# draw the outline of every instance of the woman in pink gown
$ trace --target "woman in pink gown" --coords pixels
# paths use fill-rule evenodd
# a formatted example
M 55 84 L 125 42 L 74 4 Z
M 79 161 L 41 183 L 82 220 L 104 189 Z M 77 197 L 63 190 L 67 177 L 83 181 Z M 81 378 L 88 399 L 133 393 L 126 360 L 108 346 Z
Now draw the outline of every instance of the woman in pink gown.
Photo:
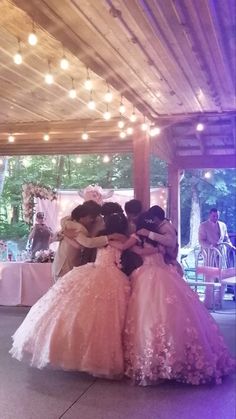
M 125 373 L 138 385 L 148 385 L 157 383 L 161 380 L 171 380 L 196 385 L 211 382 L 221 383 L 221 378 L 233 369 L 234 362 L 230 356 L 223 338 L 216 323 L 200 301 L 197 295 L 177 272 L 174 266 L 165 264 L 163 256 L 163 247 L 159 247 L 160 252 L 152 255 L 143 256 L 143 265 L 134 272 L 131 277 L 132 294 L 129 301 L 124 338 L 125 358 Z M 145 214 L 139 220 L 137 229 L 144 228 L 155 231 L 154 221 Z M 133 235 L 121 248 L 126 248 L 143 241 L 140 237 Z M 144 247 L 158 245 L 150 241 L 144 241 Z
M 123 341 L 122 339 L 130 288 L 127 276 L 119 269 L 120 251 L 108 246 L 98 250 L 96 262 L 75 268 L 59 280 L 31 309 L 23 322 L 13 336 L 13 345 L 10 352 L 13 357 L 19 360 L 26 358 L 33 367 L 42 368 L 48 365 L 65 370 L 74 370 L 87 372 L 95 376 L 100 376 L 108 378 L 121 378 L 124 372 Z M 127 220 L 123 214 L 114 214 L 107 218 L 104 234 L 120 233 L 125 234 L 127 230 Z

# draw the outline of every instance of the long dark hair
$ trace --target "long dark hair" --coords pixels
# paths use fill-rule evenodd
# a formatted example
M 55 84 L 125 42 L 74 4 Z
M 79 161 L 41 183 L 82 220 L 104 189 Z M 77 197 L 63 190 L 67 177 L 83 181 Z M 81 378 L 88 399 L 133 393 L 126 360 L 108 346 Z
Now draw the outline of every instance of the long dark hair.
M 95 218 L 101 213 L 101 206 L 95 202 L 91 200 L 89 201 L 87 201 L 81 205 L 79 205 L 72 211 L 71 216 L 72 220 L 79 222 L 80 218 L 86 217 L 87 216 L 91 216 Z
M 155 223 L 153 217 L 151 217 L 149 212 L 148 211 L 146 212 L 141 214 L 138 218 L 136 225 L 136 230 L 144 229 L 143 228 L 153 232 L 157 232 L 156 231 Z M 143 246 L 145 241 L 146 242 L 149 243 L 155 247 L 159 244 L 155 241 L 150 239 L 145 236 L 139 235 L 140 238 Z
M 99 236 L 104 235 L 109 235 L 114 233 L 118 233 L 126 235 L 128 230 L 128 223 L 127 219 L 123 213 L 115 213 L 108 215 L 105 219 L 105 228 L 103 231 L 99 232 Z

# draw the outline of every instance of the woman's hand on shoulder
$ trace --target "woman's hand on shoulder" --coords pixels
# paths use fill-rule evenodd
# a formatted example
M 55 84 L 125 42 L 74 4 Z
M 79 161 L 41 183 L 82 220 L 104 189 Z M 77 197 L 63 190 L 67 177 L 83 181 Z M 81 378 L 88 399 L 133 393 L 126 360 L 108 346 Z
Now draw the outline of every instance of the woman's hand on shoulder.
M 138 235 L 145 236 L 143 237 L 148 237 L 148 236 L 150 232 L 150 231 L 144 228 L 140 229 L 135 233 Z

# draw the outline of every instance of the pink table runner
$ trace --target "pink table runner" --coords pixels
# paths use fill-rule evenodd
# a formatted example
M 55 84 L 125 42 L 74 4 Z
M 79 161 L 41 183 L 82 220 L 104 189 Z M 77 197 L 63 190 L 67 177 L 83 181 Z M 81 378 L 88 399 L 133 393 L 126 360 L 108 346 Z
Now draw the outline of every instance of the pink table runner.
M 0 262 L 0 305 L 21 305 L 32 306 L 40 297 L 46 293 L 49 288 L 53 285 L 53 281 L 51 271 L 51 263 L 37 263 L 15 262 Z

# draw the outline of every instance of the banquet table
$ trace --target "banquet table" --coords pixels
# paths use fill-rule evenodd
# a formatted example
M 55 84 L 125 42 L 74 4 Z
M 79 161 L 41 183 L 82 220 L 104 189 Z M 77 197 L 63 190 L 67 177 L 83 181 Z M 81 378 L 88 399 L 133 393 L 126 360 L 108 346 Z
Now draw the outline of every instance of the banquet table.
M 52 263 L 40 263 L 18 262 L 0 262 L 0 305 L 21 305 L 32 306 L 40 297 L 46 293 L 49 288 L 53 285 L 53 280 L 51 271 Z

